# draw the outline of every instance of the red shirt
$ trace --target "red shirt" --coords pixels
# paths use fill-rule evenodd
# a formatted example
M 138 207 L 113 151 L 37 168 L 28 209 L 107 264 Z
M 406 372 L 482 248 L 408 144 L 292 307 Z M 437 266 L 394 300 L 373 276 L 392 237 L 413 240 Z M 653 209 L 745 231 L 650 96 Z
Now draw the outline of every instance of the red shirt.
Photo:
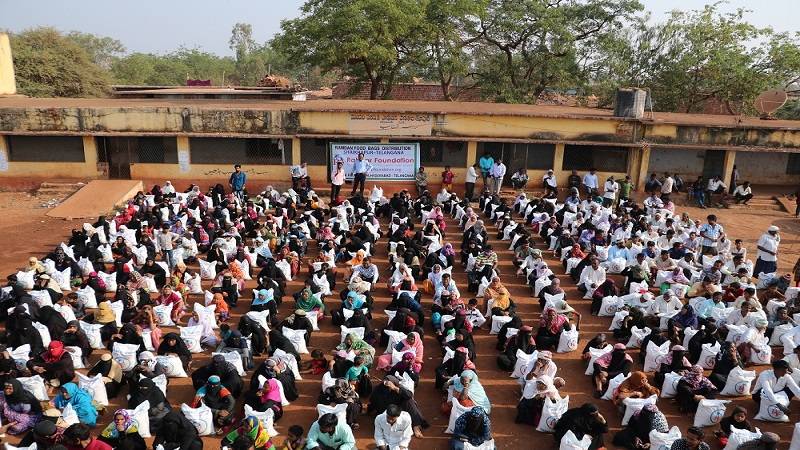
M 111 446 L 106 443 L 101 441 L 97 439 L 92 439 L 92 441 L 84 448 L 80 446 L 67 446 L 68 450 L 113 450 Z
M 446 184 L 448 184 L 452 183 L 454 177 L 454 173 L 451 171 L 447 171 L 442 173 L 442 182 Z

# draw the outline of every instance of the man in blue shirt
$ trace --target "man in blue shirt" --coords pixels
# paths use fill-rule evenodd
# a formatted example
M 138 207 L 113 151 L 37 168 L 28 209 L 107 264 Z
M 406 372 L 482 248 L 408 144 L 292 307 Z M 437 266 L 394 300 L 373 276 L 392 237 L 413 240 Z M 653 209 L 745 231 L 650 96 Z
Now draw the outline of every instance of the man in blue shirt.
M 362 197 L 367 174 L 372 168 L 371 164 L 365 159 L 364 153 L 359 153 L 356 160 L 353 164 L 353 188 L 350 196 L 355 195 L 355 193 L 358 185 L 360 194 Z
M 237 163 L 234 167 L 234 171 L 231 175 L 229 179 L 229 184 L 234 193 L 237 197 L 241 197 L 245 188 L 246 180 L 246 175 L 241 169 L 241 165 Z
M 494 165 L 494 159 L 487 150 L 479 160 L 479 164 L 484 185 L 484 190 L 488 189 L 487 188 L 487 180 Z

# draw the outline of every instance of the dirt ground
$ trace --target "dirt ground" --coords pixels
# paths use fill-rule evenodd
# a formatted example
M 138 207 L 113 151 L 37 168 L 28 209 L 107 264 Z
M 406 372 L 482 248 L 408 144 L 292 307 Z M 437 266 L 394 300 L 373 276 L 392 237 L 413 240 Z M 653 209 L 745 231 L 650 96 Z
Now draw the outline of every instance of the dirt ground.
M 0 192 L 0 247 L 4 250 L 0 265 L 0 273 L 9 274 L 17 271 L 31 255 L 42 256 L 68 237 L 70 229 L 80 227 L 82 221 L 68 221 L 52 219 L 45 216 L 46 209 L 39 207 L 42 202 L 26 193 Z M 518 384 L 496 366 L 495 338 L 486 329 L 475 332 L 478 374 L 492 402 L 492 427 L 498 450 L 521 448 L 533 445 L 548 448 L 555 448 L 552 437 L 535 431 L 532 427 L 514 424 L 519 393 Z M 779 271 L 789 271 L 800 254 L 800 222 L 785 212 L 742 210 L 704 210 L 680 207 L 696 218 L 704 218 L 707 213 L 717 213 L 730 238 L 743 238 L 751 259 L 756 260 L 755 242 L 770 224 L 781 226 L 782 240 L 780 252 Z M 449 441 L 444 432 L 448 420 L 438 412 L 443 395 L 434 388 L 434 368 L 442 361 L 438 345 L 426 323 L 425 350 L 425 365 L 415 396 L 431 426 L 425 433 L 425 438 L 412 440 L 412 449 L 447 449 Z M 605 438 L 609 448 L 613 433 L 619 429 L 621 417 L 609 402 L 592 399 L 590 378 L 582 374 L 586 366 L 578 351 L 566 354 L 557 354 L 554 358 L 559 368 L 558 375 L 568 382 L 561 394 L 570 396 L 570 407 L 576 407 L 585 402 L 596 402 L 613 429 Z M 320 384 L 319 377 L 304 376 L 304 380 L 297 382 L 301 397 L 286 408 L 285 416 L 275 425 L 280 434 L 275 441 L 281 443 L 289 425 L 298 424 L 307 429 L 316 417 L 315 406 Z M 518 312 L 526 324 L 537 325 L 539 316 L 539 307 L 522 280 L 513 277 L 510 252 L 507 244 L 494 245 L 499 254 L 503 279 L 518 306 Z M 589 302 L 580 299 L 573 283 L 556 268 L 571 304 L 583 315 L 580 348 L 594 335 L 607 330 L 610 319 L 589 316 Z M 376 304 L 372 328 L 383 328 L 387 320 L 382 311 L 390 300 L 385 284 L 386 247 L 384 238 L 377 246 L 375 261 L 381 269 L 382 280 L 374 292 Z M 312 337 L 310 348 L 322 348 L 327 354 L 339 342 L 339 332 L 326 317 Z M 193 393 L 189 379 L 171 379 L 168 396 L 174 408 L 190 400 Z M 794 422 L 800 420 L 800 411 L 792 404 L 791 423 L 777 425 L 758 422 L 760 429 L 778 432 L 783 440 L 782 448 L 787 448 Z M 658 405 L 666 414 L 671 425 L 678 425 L 683 431 L 690 423 L 692 418 L 678 413 L 677 406 L 670 400 L 660 399 Z M 372 417 L 362 416 L 357 434 L 359 448 L 374 448 L 372 441 Z M 460 243 L 460 236 L 454 222 L 449 220 L 446 240 Z M 109 423 L 112 411 L 121 404 L 118 397 L 98 421 L 103 427 Z M 466 278 L 457 265 L 455 278 L 466 297 Z M 247 310 L 250 299 L 244 296 L 233 316 L 238 316 Z M 754 404 L 748 398 L 734 401 L 748 408 L 751 418 L 755 413 Z M 207 438 L 205 448 L 219 448 L 219 438 Z M 289 293 L 297 292 L 304 276 L 290 283 Z M 197 357 L 194 367 L 202 366 L 208 358 L 208 352 Z M 290 310 L 292 301 L 282 306 L 282 318 Z M 536 247 L 543 249 L 545 245 L 537 238 Z M 314 255 L 317 248 L 312 244 L 308 254 Z M 555 260 L 550 257 L 551 267 L 556 267 Z M 713 441 L 710 427 L 706 435 Z M 423 297 L 423 302 L 429 305 L 430 299 Z M 493 234 L 490 242 L 498 243 Z M 95 352 L 93 359 L 99 358 L 99 352 Z M 372 376 L 381 376 L 373 369 Z M 263 361 L 263 357 L 257 359 L 256 365 Z

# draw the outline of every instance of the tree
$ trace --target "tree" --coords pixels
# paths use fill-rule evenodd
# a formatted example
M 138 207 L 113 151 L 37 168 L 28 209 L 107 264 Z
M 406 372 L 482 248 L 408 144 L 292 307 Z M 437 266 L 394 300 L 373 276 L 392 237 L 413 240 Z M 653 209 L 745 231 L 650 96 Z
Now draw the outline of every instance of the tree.
M 777 111 L 775 115 L 777 118 L 791 120 L 800 120 L 800 100 L 796 99 L 791 99 L 782 107 Z
M 86 51 L 93 62 L 105 70 L 109 70 L 114 59 L 124 54 L 126 50 L 123 44 L 118 40 L 109 37 L 99 36 L 89 33 L 85 33 L 77 31 L 71 31 L 67 36 Z
M 116 82 L 122 84 L 173 86 L 182 86 L 186 84 L 187 78 L 200 79 L 212 79 L 212 84 L 219 85 L 223 84 L 223 77 L 234 72 L 235 67 L 233 59 L 228 57 L 223 58 L 213 54 L 194 49 L 182 48 L 174 52 L 164 55 L 134 53 L 114 61 L 111 70 Z
M 110 79 L 107 73 L 93 62 L 89 54 L 73 40 L 63 35 L 55 29 L 42 27 L 11 35 L 11 45 L 17 82 L 20 93 L 36 97 L 90 97 L 103 96 L 108 93 Z
M 703 10 L 686 12 L 675 11 L 665 23 L 652 25 L 642 22 L 635 28 L 639 30 L 621 34 L 618 40 L 610 39 L 604 43 L 602 61 L 610 70 L 597 76 L 597 87 L 608 96 L 611 87 L 623 85 L 645 86 L 651 90 L 654 108 L 663 111 L 702 112 L 708 102 L 724 105 L 728 113 L 753 113 L 752 102 L 759 93 L 769 89 L 784 89 L 800 77 L 800 48 L 797 35 L 775 32 L 768 28 L 759 28 L 746 21 L 744 9 L 726 14 L 720 13 L 716 4 L 706 6 Z
M 409 0 L 309 0 L 301 7 L 301 17 L 281 22 L 281 33 L 272 40 L 273 47 L 287 56 L 292 63 L 299 66 L 318 67 L 323 71 L 338 71 L 359 81 L 369 81 L 371 98 L 386 97 L 390 94 L 391 88 L 398 79 L 411 77 L 409 66 L 419 55 L 420 45 L 419 38 L 423 31 L 424 11 L 427 1 Z
M 484 17 L 479 24 L 482 40 L 476 51 L 476 69 L 474 74 L 478 79 L 484 92 L 498 101 L 513 102 L 533 102 L 546 89 L 552 87 L 569 87 L 582 82 L 584 74 L 583 66 L 595 56 L 599 43 L 604 37 L 620 32 L 628 19 L 642 7 L 637 0 L 521 0 L 515 1 L 491 0 Z

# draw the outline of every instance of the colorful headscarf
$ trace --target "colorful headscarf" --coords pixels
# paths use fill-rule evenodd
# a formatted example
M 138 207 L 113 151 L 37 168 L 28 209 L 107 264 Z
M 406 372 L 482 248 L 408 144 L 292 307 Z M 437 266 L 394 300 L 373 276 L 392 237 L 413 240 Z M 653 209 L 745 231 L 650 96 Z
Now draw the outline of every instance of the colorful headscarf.
M 137 433 L 138 429 L 137 425 L 126 409 L 117 409 L 112 416 L 112 422 L 101 432 L 101 436 L 107 438 L 117 438 L 120 433 L 116 426 L 116 416 L 121 415 L 124 419 L 124 433 L 128 434 L 133 433 Z

